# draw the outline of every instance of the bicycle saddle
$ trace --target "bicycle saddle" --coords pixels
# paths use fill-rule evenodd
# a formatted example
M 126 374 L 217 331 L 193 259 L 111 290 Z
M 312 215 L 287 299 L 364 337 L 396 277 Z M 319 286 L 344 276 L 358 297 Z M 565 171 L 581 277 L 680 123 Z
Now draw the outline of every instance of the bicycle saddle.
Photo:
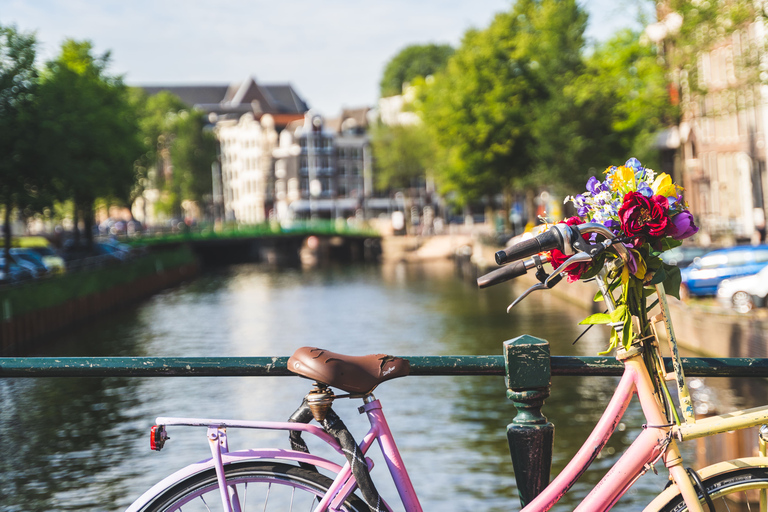
M 402 358 L 381 354 L 377 354 L 362 356 L 351 356 L 334 353 L 317 347 L 303 347 L 296 350 L 288 361 L 288 369 L 299 375 L 329 386 L 335 387 L 350 393 L 368 395 L 376 387 L 384 381 L 408 375 L 410 370 L 410 365 L 408 360 Z

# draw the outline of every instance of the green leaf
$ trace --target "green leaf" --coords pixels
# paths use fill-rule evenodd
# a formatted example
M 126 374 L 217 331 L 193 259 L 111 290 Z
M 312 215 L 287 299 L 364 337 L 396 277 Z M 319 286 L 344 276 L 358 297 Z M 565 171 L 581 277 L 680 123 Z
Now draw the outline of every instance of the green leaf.
M 633 333 L 631 317 L 630 317 L 625 320 L 623 331 L 622 329 L 622 343 L 625 349 L 628 349 L 630 345 L 633 338 Z
M 607 324 L 613 322 L 611 315 L 604 313 L 597 313 L 592 315 L 591 315 L 580 322 L 580 325 L 594 325 Z
M 627 318 L 630 316 L 628 306 L 625 304 L 621 304 L 612 312 L 609 315 L 611 319 L 611 322 L 626 322 Z
M 657 253 L 656 254 L 650 255 L 645 259 L 648 270 L 655 270 L 659 268 L 663 265 L 663 262 Z
M 670 295 L 676 298 L 680 298 L 679 292 L 682 280 L 680 269 L 675 266 L 664 264 L 665 271 L 667 276 L 663 283 L 666 294 Z
M 605 261 L 605 254 L 601 254 L 598 258 L 594 260 L 588 269 L 584 272 L 580 278 L 583 280 L 592 278 L 597 275 L 604 265 Z
M 605 355 L 609 354 L 612 350 L 618 346 L 619 340 L 617 332 L 613 329 L 612 332 L 610 339 L 610 344 L 608 348 L 604 351 L 603 352 L 599 352 L 598 355 Z
M 661 240 L 662 252 L 675 248 L 681 245 L 682 241 L 669 237 L 667 237 Z
M 655 273 L 653 277 L 646 285 L 650 286 L 651 285 L 655 285 L 664 282 L 667 277 L 666 273 L 663 266 L 656 269 Z

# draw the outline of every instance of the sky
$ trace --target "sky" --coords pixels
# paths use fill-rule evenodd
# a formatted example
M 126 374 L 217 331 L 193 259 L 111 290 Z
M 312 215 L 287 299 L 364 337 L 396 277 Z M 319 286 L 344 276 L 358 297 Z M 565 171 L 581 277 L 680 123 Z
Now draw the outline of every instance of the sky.
M 0 0 L 0 25 L 14 25 L 23 32 L 36 32 L 41 62 L 54 57 L 64 38 L 92 41 L 98 54 L 109 51 L 112 57 L 110 72 L 124 76 L 128 85 L 164 85 L 229 84 L 253 76 L 258 82 L 267 84 L 290 83 L 311 107 L 330 117 L 338 115 L 343 107 L 374 106 L 378 98 L 378 85 L 385 65 L 398 51 L 410 44 L 447 43 L 457 47 L 469 27 L 482 28 L 489 24 L 494 14 L 510 8 L 511 0 L 387 0 L 375 2 L 356 0 L 229 0 L 225 1 L 199 0 Z M 580 0 L 590 15 L 587 37 L 592 40 L 604 40 L 619 28 L 636 25 L 637 0 Z

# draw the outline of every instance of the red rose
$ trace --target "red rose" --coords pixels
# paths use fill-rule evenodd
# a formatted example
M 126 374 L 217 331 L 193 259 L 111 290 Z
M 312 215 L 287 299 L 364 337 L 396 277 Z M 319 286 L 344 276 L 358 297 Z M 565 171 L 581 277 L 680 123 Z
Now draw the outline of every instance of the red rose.
M 619 211 L 619 215 L 622 231 L 628 236 L 633 237 L 635 246 L 643 245 L 645 238 L 657 238 L 666 236 L 666 232 L 670 223 L 667 213 L 669 209 L 668 199 L 658 194 L 648 198 L 637 192 L 630 192 L 625 195 L 623 203 Z
M 588 270 L 590 263 L 588 262 L 570 264 L 564 271 L 567 276 L 568 282 L 573 282 L 578 280 L 584 272 Z M 569 258 L 558 249 L 554 249 L 550 251 L 550 262 L 553 268 L 556 269 Z M 566 224 L 570 226 L 584 223 L 584 221 L 578 217 L 574 216 L 566 220 Z M 581 235 L 585 240 L 589 240 L 589 235 Z

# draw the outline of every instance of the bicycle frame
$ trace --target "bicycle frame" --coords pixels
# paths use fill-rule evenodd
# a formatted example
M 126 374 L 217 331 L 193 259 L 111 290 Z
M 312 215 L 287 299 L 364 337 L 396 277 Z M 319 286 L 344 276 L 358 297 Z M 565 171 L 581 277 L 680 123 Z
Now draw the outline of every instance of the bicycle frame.
M 328 470 L 336 475 L 327 493 L 316 507 L 314 512 L 336 511 L 355 489 L 356 484 L 348 462 L 341 466 L 321 457 L 293 450 L 261 449 L 230 452 L 226 432 L 227 428 L 241 428 L 306 432 L 315 436 L 343 455 L 343 451 L 337 441 L 318 426 L 308 424 L 288 422 L 250 421 L 192 418 L 157 417 L 156 425 L 207 427 L 212 458 L 188 466 L 169 476 L 144 493 L 126 512 L 139 511 L 143 505 L 158 493 L 175 483 L 202 471 L 215 468 L 219 484 L 220 494 L 224 512 L 239 512 L 239 499 L 235 489 L 230 497 L 224 478 L 224 465 L 243 460 L 270 460 L 306 463 Z M 417 496 L 378 400 L 370 395 L 362 408 L 367 414 L 371 427 L 360 444 L 362 453 L 366 454 L 376 440 L 377 441 L 405 509 L 411 512 L 423 512 Z M 369 468 L 374 464 L 366 458 Z
M 561 472 L 522 512 L 543 512 L 549 510 L 573 485 L 595 459 L 606 444 L 622 417 L 636 392 L 648 425 L 621 457 L 577 507 L 576 511 L 600 512 L 609 510 L 639 477 L 649 470 L 654 463 L 663 458 L 678 486 L 695 497 L 695 492 L 680 462 L 679 452 L 671 435 L 671 429 L 661 404 L 654 393 L 653 383 L 639 353 L 625 360 L 625 371 L 606 409 L 593 431 L 578 452 Z
M 650 469 L 652 464 L 663 458 L 677 486 L 690 498 L 689 510 L 699 510 L 695 491 L 680 463 L 680 457 L 662 406 L 654 392 L 653 383 L 639 353 L 627 356 L 624 373 L 615 392 L 599 422 L 582 447 L 560 474 L 521 512 L 545 512 L 555 505 L 586 470 L 604 447 L 620 421 L 636 392 L 648 425 L 617 462 L 575 510 L 579 511 L 598 512 L 609 510 L 637 479 Z M 240 510 L 236 492 L 229 494 L 224 478 L 224 465 L 243 460 L 279 460 L 311 464 L 336 474 L 331 487 L 314 511 L 335 511 L 355 489 L 356 485 L 348 461 L 342 467 L 322 457 L 292 450 L 264 449 L 229 452 L 226 432 L 228 428 L 242 428 L 307 432 L 323 441 L 339 453 L 343 454 L 338 442 L 318 426 L 303 423 L 186 418 L 159 417 L 155 420 L 158 425 L 207 427 L 212 458 L 187 467 L 160 482 L 142 496 L 127 512 L 138 511 L 143 502 L 174 483 L 206 469 L 215 468 L 219 481 L 223 510 L 233 512 Z M 364 455 L 377 440 L 405 510 L 411 512 L 423 512 L 383 412 L 379 401 L 371 396 L 362 407 L 372 425 L 360 444 Z M 373 462 L 366 458 L 370 469 Z

